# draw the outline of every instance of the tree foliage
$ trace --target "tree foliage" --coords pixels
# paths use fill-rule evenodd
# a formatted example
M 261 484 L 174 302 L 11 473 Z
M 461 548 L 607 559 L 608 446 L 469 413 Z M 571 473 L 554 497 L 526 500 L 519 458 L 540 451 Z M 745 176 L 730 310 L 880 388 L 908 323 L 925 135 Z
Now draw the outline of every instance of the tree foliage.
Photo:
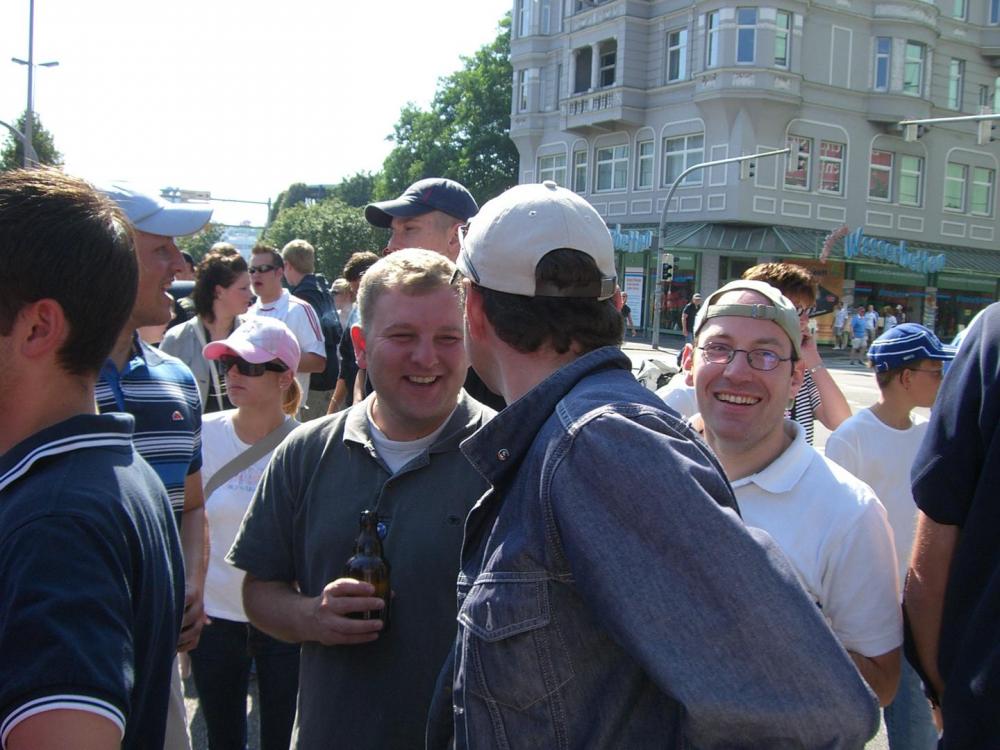
M 32 112 L 32 143 L 41 164 L 59 167 L 63 166 L 63 155 L 55 148 L 53 136 L 42 124 L 37 112 Z M 24 148 L 22 142 L 11 133 L 5 129 L 6 137 L 3 148 L 0 152 L 0 171 L 4 171 L 21 168 L 24 162 Z M 27 110 L 18 119 L 14 125 L 21 133 L 25 133 L 25 126 L 27 119 Z
M 344 202 L 347 206 L 362 207 L 373 201 L 376 181 L 376 176 L 369 172 L 361 171 L 343 179 L 330 189 L 330 194 Z
M 176 238 L 176 244 L 180 250 L 190 252 L 196 264 L 204 257 L 213 244 L 221 240 L 225 230 L 224 225 L 214 222 L 210 222 L 198 232 L 192 235 Z
M 316 270 L 330 279 L 339 277 L 347 258 L 354 252 L 364 250 L 380 252 L 387 242 L 388 234 L 386 230 L 376 228 L 367 223 L 360 208 L 348 205 L 338 198 L 333 197 L 317 202 L 303 202 L 283 209 L 265 231 L 262 240 L 279 248 L 293 239 L 306 239 L 316 248 Z
M 428 112 L 411 103 L 404 107 L 389 139 L 396 144 L 384 163 L 376 184 L 376 194 L 382 198 L 396 197 L 413 181 L 432 176 L 452 178 L 464 184 L 481 204 L 517 183 L 518 151 L 509 137 L 510 122 L 512 68 L 510 62 L 510 14 L 499 23 L 497 38 L 470 57 L 463 57 L 464 68 L 440 80 Z

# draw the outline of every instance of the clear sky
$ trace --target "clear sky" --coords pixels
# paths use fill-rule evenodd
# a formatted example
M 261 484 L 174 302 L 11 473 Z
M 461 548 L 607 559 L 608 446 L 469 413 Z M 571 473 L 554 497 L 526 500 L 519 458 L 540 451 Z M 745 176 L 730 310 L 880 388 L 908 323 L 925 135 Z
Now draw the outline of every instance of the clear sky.
M 385 0 L 350 2 L 339 0 L 174 0 L 154 3 L 147 0 L 35 0 L 35 63 L 57 60 L 59 67 L 35 69 L 35 108 L 64 157 L 67 171 L 94 181 L 125 180 L 153 191 L 167 186 L 210 191 L 216 197 L 260 201 L 271 199 L 293 182 L 333 183 L 359 170 L 377 171 L 392 145 L 385 140 L 406 101 L 427 106 L 439 78 L 460 68 L 460 58 L 495 38 L 499 20 L 512 6 L 511 0 Z M 0 120 L 12 124 L 26 107 L 27 68 L 9 61 L 11 57 L 28 58 L 28 0 L 0 1 Z M 263 223 L 264 207 L 217 204 L 215 217 L 227 223 Z

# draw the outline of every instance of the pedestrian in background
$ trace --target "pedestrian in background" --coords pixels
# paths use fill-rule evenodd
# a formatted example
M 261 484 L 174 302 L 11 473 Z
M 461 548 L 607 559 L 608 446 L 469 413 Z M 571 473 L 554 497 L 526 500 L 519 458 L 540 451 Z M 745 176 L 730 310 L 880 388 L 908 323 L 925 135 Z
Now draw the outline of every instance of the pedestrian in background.
M 247 264 L 236 249 L 210 250 L 198 265 L 194 289 L 192 294 L 196 315 L 187 321 L 168 330 L 159 346 L 161 350 L 178 358 L 190 368 L 197 383 L 204 414 L 233 408 L 225 388 L 225 373 L 220 371 L 217 363 L 209 362 L 202 354 L 205 344 L 228 337 L 237 327 L 240 316 L 246 313 L 252 300 L 251 283 Z
M 302 395 L 294 375 L 301 354 L 295 336 L 282 321 L 252 316 L 225 339 L 207 344 L 203 352 L 207 361 L 220 364 L 227 382 L 227 392 L 236 409 L 206 415 L 202 427 L 206 507 L 210 532 L 210 554 L 205 585 L 205 610 L 210 620 L 202 632 L 198 647 L 190 653 L 192 671 L 207 729 L 209 750 L 227 750 L 247 747 L 247 693 L 251 662 L 255 662 L 259 704 L 261 750 L 288 750 L 295 714 L 299 668 L 299 645 L 277 640 L 250 625 L 242 604 L 243 574 L 224 559 L 236 536 L 257 485 L 277 445 L 298 424 L 294 419 Z
M 875 404 L 856 413 L 829 436 L 824 453 L 871 487 L 885 507 L 893 533 L 900 581 L 905 580 L 913 542 L 917 511 L 909 481 L 910 470 L 927 429 L 927 420 L 912 413 L 916 407 L 929 408 L 933 406 L 942 377 L 942 365 L 954 358 L 954 349 L 943 345 L 931 331 L 919 324 L 905 323 L 888 330 L 875 340 L 867 352 L 879 390 L 879 397 Z M 884 716 L 890 747 L 917 750 L 931 750 L 937 745 L 937 733 L 917 673 L 904 661 L 901 668 L 900 687 L 892 703 L 884 708 Z

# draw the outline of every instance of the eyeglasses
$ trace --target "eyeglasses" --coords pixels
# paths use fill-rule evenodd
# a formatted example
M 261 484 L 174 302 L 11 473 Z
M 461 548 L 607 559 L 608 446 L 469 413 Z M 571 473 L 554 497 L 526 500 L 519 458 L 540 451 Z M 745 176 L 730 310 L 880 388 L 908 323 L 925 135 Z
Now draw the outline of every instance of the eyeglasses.
M 943 369 L 934 369 L 912 368 L 905 368 L 905 369 L 916 372 L 922 372 L 931 374 L 938 378 L 942 378 L 944 373 Z
M 778 367 L 781 362 L 791 361 L 793 357 L 781 358 L 775 353 L 765 349 L 746 350 L 734 348 L 724 344 L 712 343 L 705 346 L 698 347 L 703 353 L 703 357 L 706 362 L 713 364 L 728 364 L 732 362 L 737 352 L 744 353 L 751 368 L 761 371 L 771 371 Z
M 248 270 L 250 274 L 266 273 L 274 270 L 280 266 L 268 264 L 263 265 L 255 266 L 250 266 Z
M 266 371 L 281 372 L 285 372 L 290 368 L 278 361 L 274 361 L 263 363 L 252 363 L 245 360 L 243 358 L 230 355 L 225 355 L 218 358 L 227 373 L 234 365 L 241 375 L 249 377 L 261 377 Z
M 804 315 L 808 315 L 810 316 L 816 311 L 816 307 L 812 306 L 804 307 L 796 306 L 795 310 L 798 316 L 801 317 Z

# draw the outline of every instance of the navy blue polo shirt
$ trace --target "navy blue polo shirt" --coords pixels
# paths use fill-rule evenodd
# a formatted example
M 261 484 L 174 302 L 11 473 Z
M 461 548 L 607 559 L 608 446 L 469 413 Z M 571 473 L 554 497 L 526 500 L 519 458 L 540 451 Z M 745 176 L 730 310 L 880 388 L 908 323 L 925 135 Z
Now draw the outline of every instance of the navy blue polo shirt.
M 147 345 L 135 335 L 131 357 L 120 372 L 111 360 L 107 361 L 101 371 L 96 390 L 97 403 L 101 413 L 126 412 L 135 418 L 134 444 L 137 451 L 154 469 L 165 486 L 178 524 L 184 503 L 184 485 L 186 477 L 201 469 L 201 402 L 196 382 L 189 368 L 180 360 Z
M 130 415 L 80 415 L 40 431 L 0 457 L 0 742 L 5 744 L 10 731 L 23 719 L 54 708 L 98 713 L 121 727 L 124 748 L 162 746 L 171 674 L 183 608 L 184 592 L 183 562 L 177 533 L 160 479 L 133 447 Z

